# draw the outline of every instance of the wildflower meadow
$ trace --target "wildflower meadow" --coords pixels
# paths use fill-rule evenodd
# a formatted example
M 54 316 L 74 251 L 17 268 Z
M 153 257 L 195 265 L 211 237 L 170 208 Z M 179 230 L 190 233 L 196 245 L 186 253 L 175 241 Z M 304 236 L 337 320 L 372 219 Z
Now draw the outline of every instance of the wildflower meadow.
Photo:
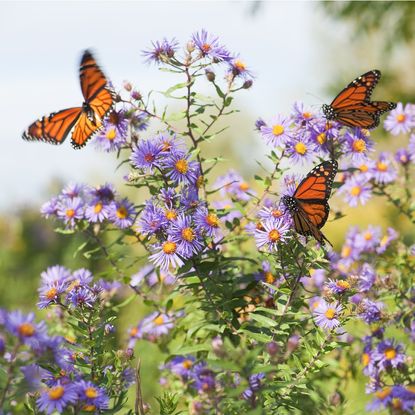
M 87 145 L 97 149 L 96 157 L 110 152 L 120 167 L 114 172 L 114 183 L 70 182 L 39 207 L 37 221 L 47 221 L 68 244 L 65 262 L 41 264 L 44 271 L 38 276 L 38 300 L 22 309 L 0 309 L 0 414 L 225 414 L 413 414 L 415 402 L 415 287 L 415 248 L 392 227 L 383 228 L 368 211 L 365 226 L 337 227 L 346 214 L 344 209 L 365 206 L 374 198 L 389 207 L 396 218 L 405 218 L 408 228 L 415 225 L 414 171 L 415 153 L 415 104 L 400 102 L 381 117 L 379 126 L 372 129 L 347 126 L 335 119 L 328 121 L 320 106 L 306 107 L 303 96 L 285 105 L 286 111 L 267 119 L 258 114 L 256 123 L 249 128 L 267 145 L 269 162 L 253 177 L 242 177 L 236 164 L 226 173 L 221 167 L 233 154 L 215 154 L 215 143 L 225 138 L 237 110 L 233 99 L 240 94 L 255 94 L 256 69 L 250 66 L 249 57 L 228 49 L 224 40 L 201 28 L 186 39 L 165 38 L 153 41 L 142 53 L 142 61 L 172 85 L 162 92 L 157 85 L 138 85 L 131 79 L 120 85 L 111 83 L 115 104 Z M 297 187 L 314 167 L 329 162 L 334 176 L 328 194 L 330 233 L 321 225 L 317 234 L 300 232 L 298 218 L 287 201 L 295 200 Z M 388 139 L 400 143 L 397 152 L 386 151 Z M 355 396 L 367 396 L 354 410 Z M 154 362 L 154 355 L 159 359 L 150 372 L 148 361 Z M 208 95 L 200 92 L 202 85 L 210 89 Z M 48 146 L 44 143 L 25 143 L 29 146 Z M 341 245 L 329 243 L 334 235 Z

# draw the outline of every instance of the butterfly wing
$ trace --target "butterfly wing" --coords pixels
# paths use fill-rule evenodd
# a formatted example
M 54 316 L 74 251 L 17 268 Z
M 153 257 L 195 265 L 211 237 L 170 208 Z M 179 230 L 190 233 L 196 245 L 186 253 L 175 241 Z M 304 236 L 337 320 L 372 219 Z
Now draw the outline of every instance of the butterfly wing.
M 86 143 L 93 135 L 95 133 L 103 126 L 100 120 L 91 120 L 87 113 L 83 111 L 78 120 L 72 133 L 72 145 L 75 149 L 79 149 L 83 147 Z
M 71 130 L 79 119 L 82 113 L 82 107 L 74 107 L 50 114 L 49 116 L 45 116 L 31 124 L 23 134 L 23 139 L 31 141 L 43 141 L 55 144 L 60 144 L 64 141 Z
M 311 236 L 315 238 L 321 245 L 324 245 L 326 240 L 330 245 L 332 245 L 328 239 L 327 239 L 317 226 L 312 223 L 306 213 L 300 209 L 293 214 L 294 227 L 298 233 L 304 236 Z

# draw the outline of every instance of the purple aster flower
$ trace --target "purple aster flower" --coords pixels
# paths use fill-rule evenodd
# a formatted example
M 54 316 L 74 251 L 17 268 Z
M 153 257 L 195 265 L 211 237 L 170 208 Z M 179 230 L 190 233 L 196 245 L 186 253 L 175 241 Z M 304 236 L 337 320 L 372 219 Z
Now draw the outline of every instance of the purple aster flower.
M 338 194 L 343 194 L 346 202 L 352 207 L 356 207 L 359 203 L 365 205 L 372 195 L 371 188 L 367 178 L 362 175 L 354 175 L 344 183 L 344 184 L 339 190 Z
M 148 140 L 141 140 L 138 144 L 133 150 L 131 155 L 130 160 L 133 166 L 139 169 L 142 169 L 151 173 L 153 172 L 153 168 L 160 167 L 161 163 L 161 157 L 163 154 L 163 144 Z
M 326 285 L 334 294 L 342 294 L 350 290 L 351 287 L 350 284 L 347 280 L 341 279 L 334 280 L 330 278 Z
M 286 223 L 282 218 L 278 218 L 280 219 L 267 220 L 262 223 L 262 229 L 256 229 L 255 234 L 256 246 L 260 249 L 264 247 L 270 251 L 278 249 L 278 245 L 286 240 L 288 231 L 290 230 L 290 224 Z
M 177 244 L 177 251 L 182 257 L 189 258 L 198 253 L 203 247 L 201 237 L 198 230 L 192 224 L 192 218 L 184 215 L 180 215 L 177 220 L 172 223 L 168 231 L 168 233 L 171 238 L 171 240 Z
M 251 401 L 251 402 L 255 399 L 255 395 L 251 388 L 248 388 L 244 390 L 241 395 L 244 400 Z
M 374 302 L 368 299 L 363 299 L 359 305 L 359 317 L 363 319 L 367 324 L 370 324 L 381 320 L 382 316 L 382 311 L 381 311 L 384 306 L 384 304 L 380 302 Z
M 374 166 L 370 169 L 373 175 L 374 180 L 378 183 L 383 184 L 389 183 L 394 181 L 397 177 L 397 173 L 396 169 L 392 166 L 390 158 L 388 153 L 382 152 L 379 157 Z
M 85 185 L 80 183 L 70 183 L 64 187 L 61 193 L 62 197 L 71 199 L 80 198 L 82 199 L 84 191 L 87 189 Z
M 66 298 L 68 303 L 72 304 L 75 308 L 78 307 L 83 307 L 92 308 L 97 299 L 95 295 L 92 293 L 90 288 L 80 286 L 74 288 L 68 293 Z
M 36 402 L 39 410 L 49 415 L 56 411 L 59 413 L 63 413 L 65 409 L 68 405 L 76 403 L 77 399 L 77 391 L 75 386 L 70 384 L 62 384 L 58 382 L 57 384 L 53 386 L 42 391 L 40 396 Z
M 174 188 L 168 187 L 169 188 L 165 188 L 161 189 L 160 194 L 160 196 L 163 202 L 168 206 L 173 206 L 176 200 L 179 196 L 176 192 Z
M 317 149 L 315 145 L 308 137 L 304 135 L 305 136 L 297 136 L 289 140 L 286 144 L 286 148 L 287 154 L 290 160 L 295 164 L 302 164 L 312 162 L 316 154 Z
M 375 398 L 372 402 L 367 405 L 367 410 L 372 411 L 377 411 L 377 412 L 390 404 L 392 400 L 392 387 L 388 386 L 387 386 L 377 390 L 375 392 Z
M 218 177 L 215 183 L 215 187 L 220 190 L 220 192 L 223 197 L 230 196 L 234 198 L 242 201 L 246 201 L 250 200 L 251 196 L 250 194 L 255 194 L 255 193 L 239 174 L 235 170 L 230 169 L 225 175 Z
M 325 300 L 321 299 L 318 305 L 313 311 L 314 317 L 316 324 L 326 330 L 331 330 L 339 326 L 340 324 L 339 318 L 342 311 L 342 307 L 338 302 L 331 303 L 327 303 Z
M 80 380 L 75 384 L 77 391 L 79 400 L 81 405 L 81 409 L 87 412 L 94 412 L 96 413 L 108 408 L 109 403 L 109 399 L 104 389 L 99 387 L 88 381 Z
M 294 103 L 293 108 L 293 112 L 292 116 L 295 122 L 301 126 L 304 126 L 308 127 L 314 120 L 315 116 L 310 109 L 305 107 L 304 103 L 298 101 Z
M 101 201 L 104 205 L 107 205 L 114 201 L 116 195 L 116 191 L 113 185 L 109 183 L 105 183 L 104 185 L 100 185 L 94 188 L 90 189 L 89 193 L 90 193 L 92 199 Z
M 411 160 L 411 156 L 409 152 L 406 148 L 400 148 L 396 151 L 395 156 L 395 160 L 399 163 L 404 166 L 408 164 Z
M 166 225 L 167 225 L 168 221 L 162 209 L 154 204 L 153 200 L 148 200 L 141 214 L 139 219 L 136 224 L 137 231 L 143 234 L 152 235 L 159 231 Z
M 81 286 L 89 286 L 93 281 L 93 276 L 90 270 L 84 268 L 80 268 L 80 269 L 74 271 L 70 279 L 72 283 L 71 285 L 76 287 Z
M 192 372 L 195 361 L 195 358 L 192 356 L 175 356 L 163 367 L 169 370 L 173 373 L 180 376 L 184 381 L 188 380 L 192 376 Z
M 165 62 L 173 57 L 178 47 L 178 41 L 174 38 L 170 41 L 165 38 L 161 41 L 152 42 L 152 48 L 143 52 L 143 56 L 146 56 L 146 61 L 150 63 L 152 62 L 157 63 Z
M 52 283 L 47 283 L 43 285 L 38 289 L 39 295 L 39 301 L 36 305 L 41 309 L 45 308 L 52 304 L 58 304 L 61 296 L 61 295 L 65 293 L 68 286 L 68 282 L 61 282 L 57 281 Z
M 42 284 L 49 284 L 68 282 L 71 276 L 71 272 L 66 268 L 60 265 L 54 265 L 56 266 L 48 267 L 47 270 L 42 272 L 41 275 Z
M 281 203 L 273 203 L 272 205 L 268 206 L 263 206 L 257 214 L 257 217 L 261 220 L 277 219 L 284 216 L 285 215 L 285 220 L 288 221 L 290 220 L 290 216 L 285 214 L 285 207 Z
M 376 279 L 376 274 L 373 268 L 370 264 L 366 263 L 364 263 L 361 268 L 360 272 L 359 273 L 359 287 L 361 291 L 365 292 L 369 291 L 372 287 Z
M 293 196 L 302 178 L 299 175 L 295 174 L 286 174 L 288 175 L 284 175 L 281 186 L 280 193 L 285 195 L 292 196 Z
M 356 128 L 351 131 L 349 130 L 346 131 L 345 138 L 343 146 L 343 152 L 351 157 L 352 161 L 357 162 L 362 162 L 367 160 L 369 152 L 373 151 L 374 144 L 372 140 L 369 139 L 369 134 L 363 132 L 363 130 L 359 128 Z
M 180 199 L 178 205 L 179 205 L 181 209 L 195 209 L 202 205 L 206 204 L 205 203 L 199 199 L 198 190 L 197 186 L 193 185 L 185 185 L 182 189 L 182 191 L 180 195 Z
M 142 320 L 141 324 L 141 328 L 146 338 L 152 341 L 160 337 L 169 333 L 174 326 L 174 321 L 173 317 L 165 313 L 161 313 L 156 311 L 147 316 Z
M 18 310 L 8 313 L 5 322 L 5 329 L 18 338 L 21 343 L 37 349 L 40 348 L 41 344 L 45 338 L 46 334 L 46 327 L 45 322 L 36 323 L 34 313 L 24 314 L 21 311 Z
M 53 197 L 48 201 L 43 204 L 40 211 L 42 216 L 46 218 L 47 219 L 51 217 L 56 217 L 58 213 L 58 204 L 59 200 L 57 197 Z
M 399 235 L 396 231 L 396 230 L 390 227 L 388 227 L 387 232 L 381 239 L 379 243 L 379 245 L 376 249 L 376 253 L 380 254 L 384 253 L 388 247 L 393 241 L 397 239 Z
M 131 285 L 138 288 L 140 287 L 146 282 L 149 275 L 155 272 L 155 269 L 153 265 L 149 264 L 147 264 L 139 270 L 139 272 L 131 276 L 130 285 Z
M 217 215 L 213 212 L 209 212 L 207 208 L 201 205 L 195 212 L 193 217 L 196 228 L 200 232 L 210 237 L 216 237 L 220 231 L 220 226 L 221 222 Z
M 405 360 L 405 355 L 403 352 L 403 346 L 400 344 L 395 344 L 393 339 L 385 339 L 379 343 L 377 347 L 373 352 L 373 357 L 375 361 L 376 361 L 380 371 L 389 369 L 390 367 L 396 368 L 400 365 L 404 364 Z
M 158 251 L 151 255 L 149 258 L 155 265 L 159 267 L 163 270 L 168 270 L 170 266 L 175 267 L 173 268 L 181 267 L 184 263 L 178 254 L 178 244 L 173 241 L 170 236 L 167 240 L 160 244 L 157 248 Z
M 95 223 L 99 222 L 100 223 L 107 219 L 108 219 L 110 211 L 111 211 L 109 205 L 105 205 L 100 199 L 95 199 L 87 204 L 85 208 L 85 218 L 91 223 Z
M 126 139 L 128 131 L 128 121 L 124 110 L 117 111 L 113 110 L 110 114 L 103 122 L 103 127 L 94 138 L 93 142 L 96 148 L 102 150 L 106 152 L 111 152 L 119 150 L 126 143 Z
M 196 389 L 200 392 L 205 392 L 213 391 L 216 385 L 215 376 L 214 372 L 207 367 L 205 362 L 201 362 L 196 364 L 194 368 L 193 375 L 193 382 L 191 386 Z
M 148 115 L 144 112 L 141 112 L 139 108 L 138 110 L 131 115 L 130 116 L 130 127 L 137 132 L 146 131 L 149 125 L 149 119 Z M 137 91 L 132 91 L 131 95 L 133 99 L 137 99 Z M 140 98 L 138 99 L 141 99 L 141 95 Z
M 321 119 L 317 120 L 311 124 L 308 129 L 309 137 L 310 141 L 319 149 L 321 153 L 325 154 L 329 152 L 333 146 L 333 141 L 337 139 L 339 133 L 339 129 L 332 124 L 328 124 L 327 120 Z
M 133 203 L 128 200 L 128 197 L 123 199 L 115 202 L 111 205 L 111 209 L 109 217 L 110 221 L 116 226 L 121 229 L 129 228 L 134 222 L 136 214 L 135 208 Z
M 167 176 L 171 179 L 177 184 L 181 183 L 190 184 L 195 184 L 200 172 L 199 165 L 196 161 L 189 161 L 190 155 L 177 151 L 172 151 L 164 161 L 164 167 L 169 169 Z
M 408 133 L 411 129 L 415 127 L 415 115 L 412 107 L 409 103 L 404 108 L 402 103 L 398 103 L 396 108 L 389 113 L 384 122 L 384 126 L 385 130 L 391 132 L 392 135 L 398 135 L 402 133 Z
M 356 235 L 355 242 L 356 246 L 362 251 L 369 252 L 374 252 L 381 239 L 381 228 L 377 226 L 369 225 L 367 229 Z
M 36 364 L 32 364 L 25 366 L 21 366 L 20 369 L 24 376 L 24 381 L 27 386 L 29 391 L 34 392 L 39 391 L 43 385 L 42 384 L 42 380 L 46 378 L 46 377 L 49 372 Z
M 396 410 L 397 412 L 414 413 L 415 403 L 415 391 L 413 386 L 407 386 L 407 387 L 400 385 L 394 385 L 391 393 L 392 399 L 390 403 L 392 410 Z
M 254 374 L 249 376 L 248 382 L 250 387 L 253 391 L 259 391 L 262 385 L 261 383 L 264 378 L 265 378 L 265 374 L 263 373 L 257 373 L 259 374 Z
M 229 51 L 223 46 L 219 44 L 219 38 L 211 35 L 203 28 L 200 32 L 197 32 L 192 35 L 192 40 L 196 48 L 199 50 L 201 57 L 208 57 L 212 59 L 217 62 L 224 61 L 228 61 L 232 59 Z
M 58 207 L 58 217 L 63 220 L 66 225 L 71 228 L 75 227 L 76 221 L 83 219 L 84 215 L 84 204 L 81 198 L 76 197 L 72 199 L 67 198 L 59 200 Z
M 186 147 L 185 143 L 183 139 L 179 138 L 178 139 L 176 135 L 159 134 L 155 139 L 155 143 L 162 145 L 162 151 L 166 153 L 174 152 L 178 153 L 182 153 L 186 151 Z
M 258 131 L 262 131 L 261 130 L 262 127 L 266 127 L 267 125 L 265 121 L 261 118 L 258 118 L 255 122 L 255 127 Z
M 261 134 L 267 144 L 276 147 L 282 147 L 288 140 L 292 138 L 292 133 L 290 127 L 290 123 L 289 119 L 279 114 L 271 120 L 270 126 L 266 124 L 260 127 Z
M 252 76 L 253 76 L 251 72 L 247 67 L 247 66 L 244 61 L 243 61 L 238 57 L 236 57 L 228 61 L 229 69 L 229 75 L 232 77 L 239 77 L 247 80 L 245 81 L 251 81 L 251 85 L 248 86 L 252 86 Z

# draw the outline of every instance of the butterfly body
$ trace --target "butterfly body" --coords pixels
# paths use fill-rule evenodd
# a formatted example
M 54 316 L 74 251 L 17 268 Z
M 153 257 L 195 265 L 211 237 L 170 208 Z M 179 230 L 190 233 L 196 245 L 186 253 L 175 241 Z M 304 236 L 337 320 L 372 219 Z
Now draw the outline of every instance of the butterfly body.
M 108 113 L 112 110 L 114 103 L 114 93 L 110 87 L 106 78 L 102 71 L 99 67 L 90 51 L 86 50 L 83 54 L 80 66 L 80 80 L 81 88 L 84 99 L 81 107 L 68 108 L 43 117 L 31 124 L 23 134 L 23 139 L 31 141 L 44 141 L 53 144 L 62 144 L 72 130 L 72 146 L 75 148 L 82 148 L 86 143 L 95 133 L 101 129 L 103 120 Z
M 370 101 L 371 95 L 381 76 L 381 72 L 377 70 L 372 70 L 360 76 L 354 80 L 339 93 L 334 99 L 330 105 L 325 104 L 321 107 L 327 120 L 332 120 L 337 121 L 346 126 L 351 127 L 357 127 L 369 129 L 377 127 L 380 119 L 380 115 L 395 108 L 397 104 L 392 102 L 380 101 Z
M 330 243 L 320 230 L 326 222 L 329 215 L 330 209 L 328 202 L 331 192 L 334 179 L 337 172 L 338 165 L 335 160 L 330 160 L 322 163 L 313 168 L 305 178 L 300 183 L 292 196 L 284 195 L 281 200 L 293 219 L 295 231 L 304 236 L 313 236 L 317 241 L 323 245 L 325 240 Z

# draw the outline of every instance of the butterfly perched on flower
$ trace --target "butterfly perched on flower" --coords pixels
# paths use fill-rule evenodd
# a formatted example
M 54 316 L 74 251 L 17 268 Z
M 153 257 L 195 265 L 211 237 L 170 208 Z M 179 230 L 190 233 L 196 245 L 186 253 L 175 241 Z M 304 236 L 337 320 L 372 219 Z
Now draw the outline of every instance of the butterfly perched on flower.
M 320 244 L 324 245 L 325 240 L 331 244 L 320 230 L 326 222 L 330 209 L 328 202 L 331 192 L 333 183 L 338 167 L 337 161 L 333 160 L 329 160 L 323 162 L 312 169 L 304 179 L 300 183 L 292 196 L 284 195 L 281 200 L 293 218 L 295 231 L 304 236 L 313 236 Z
M 371 95 L 381 76 L 380 70 L 372 70 L 360 76 L 353 81 L 336 96 L 330 105 L 325 104 L 321 107 L 327 120 L 335 120 L 348 127 L 358 127 L 368 129 L 378 127 L 380 115 L 395 108 L 397 104 L 392 102 L 380 101 L 370 101 Z
M 31 124 L 23 134 L 23 139 L 33 141 L 43 141 L 54 144 L 61 144 L 72 130 L 72 146 L 77 149 L 83 147 L 86 143 L 102 126 L 102 120 L 109 113 L 113 107 L 115 94 L 110 87 L 107 79 L 89 50 L 85 50 L 82 57 L 80 65 L 80 83 L 84 101 L 81 107 L 73 107 L 45 116 Z

